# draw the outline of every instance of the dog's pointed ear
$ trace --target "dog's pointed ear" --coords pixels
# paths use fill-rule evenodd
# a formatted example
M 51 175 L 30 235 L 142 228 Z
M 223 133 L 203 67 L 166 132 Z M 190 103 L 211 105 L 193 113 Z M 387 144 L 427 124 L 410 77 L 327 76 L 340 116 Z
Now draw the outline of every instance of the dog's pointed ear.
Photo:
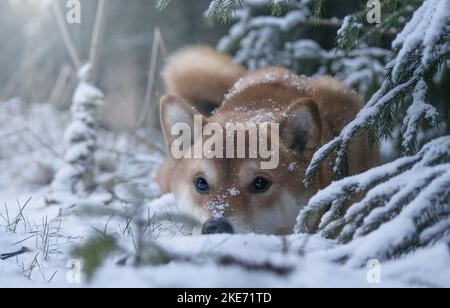
M 319 109 L 313 99 L 309 98 L 302 98 L 293 102 L 284 114 L 282 119 L 280 122 L 280 132 L 281 138 L 290 149 L 302 152 L 305 150 L 311 150 L 316 148 L 320 144 L 322 131 L 321 119 Z
M 162 97 L 160 104 L 160 116 L 162 129 L 166 143 L 170 151 L 170 147 L 173 142 L 179 136 L 173 135 L 173 129 L 180 125 L 180 124 L 190 130 L 191 134 L 192 141 L 194 138 L 195 116 L 201 116 L 200 112 L 199 112 L 190 104 L 184 99 L 180 97 L 173 95 L 168 94 Z M 204 121 L 203 117 L 201 121 Z

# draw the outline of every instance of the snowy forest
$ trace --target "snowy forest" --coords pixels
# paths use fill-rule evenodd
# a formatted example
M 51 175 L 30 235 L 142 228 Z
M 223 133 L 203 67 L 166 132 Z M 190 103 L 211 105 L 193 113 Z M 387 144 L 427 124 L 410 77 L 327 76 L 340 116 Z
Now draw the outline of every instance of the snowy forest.
M 243 288 L 356 287 L 361 288 L 450 287 L 450 0 L 147 0 L 131 1 L 109 0 L 0 0 L 0 227 L 0 287 L 224 287 Z M 174 194 L 163 194 L 154 176 L 168 155 L 160 122 L 160 100 L 166 92 L 161 74 L 167 59 L 180 48 L 206 44 L 231 57 L 250 72 L 273 66 L 280 66 L 310 78 L 331 76 L 356 91 L 364 100 L 365 105 L 353 119 L 327 143 L 316 149 L 300 181 L 306 190 L 325 166 L 333 175 L 332 183 L 316 192 L 297 213 L 294 227 L 288 235 L 257 234 L 197 234 L 203 222 L 178 210 Z M 380 153 L 381 162 L 375 167 L 360 174 L 349 174 L 353 143 L 363 133 Z

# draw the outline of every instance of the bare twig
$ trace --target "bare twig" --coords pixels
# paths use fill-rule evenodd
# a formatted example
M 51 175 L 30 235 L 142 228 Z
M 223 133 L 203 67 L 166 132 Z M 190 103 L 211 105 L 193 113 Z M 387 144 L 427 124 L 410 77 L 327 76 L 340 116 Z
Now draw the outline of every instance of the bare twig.
M 48 149 L 54 156 L 62 160 L 64 160 L 64 156 L 56 150 L 54 149 L 52 145 L 48 144 L 45 140 L 42 139 L 40 135 L 36 133 L 36 132 L 28 127 L 26 127 L 26 131 L 28 131 L 34 139 L 44 147 Z
M 103 31 L 106 8 L 106 0 L 99 0 L 98 2 L 94 26 L 93 31 L 90 48 L 89 61 L 92 67 L 91 76 L 93 80 L 95 80 L 98 55 L 99 53 L 99 48 Z
M 147 86 L 146 93 L 143 103 L 140 109 L 140 115 L 139 119 L 137 123 L 137 129 L 143 126 L 148 115 L 150 110 L 153 108 L 152 102 L 153 90 L 156 77 L 157 59 L 158 61 L 159 50 L 161 50 L 164 54 L 165 50 L 165 46 L 163 42 L 161 33 L 160 29 L 156 26 L 154 33 L 151 56 L 149 73 L 149 77 Z
M 63 65 L 58 76 L 56 83 L 48 99 L 48 103 L 56 105 L 61 103 L 60 102 L 64 94 L 64 92 L 66 88 L 67 83 L 73 71 L 71 67 L 72 66 L 65 64 L 67 65 Z
M 18 86 L 23 84 L 22 77 L 28 74 L 34 65 L 39 61 L 45 56 L 48 55 L 49 50 L 54 46 L 54 44 L 57 40 L 57 36 L 53 35 L 46 41 L 42 43 L 38 48 L 33 48 L 32 52 L 28 52 L 24 59 L 18 68 L 14 72 L 9 80 L 3 88 L 0 96 L 1 100 L 5 100 L 13 96 Z
M 156 27 L 157 31 L 160 32 L 160 42 L 159 47 L 160 45 L 160 51 L 162 55 L 164 58 L 167 57 L 168 53 L 167 48 L 165 43 L 164 38 L 161 32 L 159 27 Z
M 61 8 L 57 0 L 52 0 L 52 6 L 57 22 L 59 28 L 67 50 L 73 63 L 74 67 L 78 70 L 81 66 L 81 61 L 72 39 L 70 36 Z
M 19 135 L 23 133 L 28 131 L 28 129 L 27 127 L 16 130 L 6 133 L 7 134 L 0 135 L 0 139 L 3 140 L 10 137 Z
M 24 247 L 20 250 L 15 252 L 2 254 L 0 256 L 0 260 L 6 260 L 29 252 L 31 251 L 28 248 Z
M 237 259 L 236 257 L 229 255 L 231 256 L 222 256 L 218 257 L 216 261 L 219 265 L 226 266 L 238 266 L 250 272 L 269 272 L 279 276 L 286 276 L 292 273 L 295 269 L 291 266 L 283 265 L 275 265 L 268 261 L 260 263 Z

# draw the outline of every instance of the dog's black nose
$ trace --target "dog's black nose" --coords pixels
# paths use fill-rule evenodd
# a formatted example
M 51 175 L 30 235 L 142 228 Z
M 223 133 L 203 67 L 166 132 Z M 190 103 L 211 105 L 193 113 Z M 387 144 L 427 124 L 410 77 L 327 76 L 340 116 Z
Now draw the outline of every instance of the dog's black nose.
M 234 232 L 232 225 L 227 221 L 224 219 L 211 219 L 206 222 L 203 226 L 202 230 L 202 234 L 206 235 L 213 234 L 233 234 Z

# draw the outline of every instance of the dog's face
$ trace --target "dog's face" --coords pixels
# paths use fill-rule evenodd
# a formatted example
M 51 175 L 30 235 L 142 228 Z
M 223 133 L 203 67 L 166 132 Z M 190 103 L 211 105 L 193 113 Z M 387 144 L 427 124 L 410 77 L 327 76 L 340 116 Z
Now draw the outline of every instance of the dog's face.
M 237 233 L 290 234 L 300 209 L 306 204 L 313 190 L 306 190 L 302 184 L 305 170 L 317 145 L 320 141 L 320 120 L 317 108 L 311 100 L 305 99 L 293 103 L 289 108 L 275 112 L 271 110 L 246 111 L 219 113 L 202 122 L 203 128 L 208 123 L 215 123 L 224 129 L 224 138 L 227 124 L 233 121 L 237 123 L 279 123 L 278 137 L 272 130 L 261 132 L 257 129 L 259 138 L 266 138 L 274 146 L 273 140 L 279 140 L 277 163 L 270 168 L 262 168 L 267 160 L 259 156 L 251 158 L 219 158 L 209 157 L 185 158 L 171 154 L 174 166 L 170 175 L 170 187 L 176 198 L 179 209 L 186 213 L 194 216 L 202 222 L 212 219 L 226 219 Z M 174 142 L 179 136 L 172 136 L 174 126 L 182 122 L 191 128 L 194 135 L 194 116 L 198 112 L 180 98 L 173 96 L 167 96 L 162 100 L 161 119 L 166 140 L 170 153 Z M 205 145 L 212 144 L 214 136 L 203 136 L 203 138 L 188 138 L 192 142 L 182 150 L 191 152 L 195 149 L 203 149 Z M 249 154 L 249 137 L 246 138 L 245 153 Z M 233 149 L 234 154 L 238 151 Z

